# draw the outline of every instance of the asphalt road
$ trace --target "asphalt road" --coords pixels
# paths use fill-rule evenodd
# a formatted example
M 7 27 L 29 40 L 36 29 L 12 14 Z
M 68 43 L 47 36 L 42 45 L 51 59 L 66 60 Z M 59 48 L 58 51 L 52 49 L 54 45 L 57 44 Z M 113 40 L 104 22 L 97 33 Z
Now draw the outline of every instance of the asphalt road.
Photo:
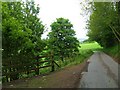
M 118 82 L 118 65 L 119 67 L 118 62 L 117 64 L 114 60 L 113 61 L 111 57 L 102 52 L 96 52 L 90 57 L 88 66 L 87 71 L 82 73 L 83 74 L 81 79 L 80 81 L 79 88 L 117 88 L 119 87 Z

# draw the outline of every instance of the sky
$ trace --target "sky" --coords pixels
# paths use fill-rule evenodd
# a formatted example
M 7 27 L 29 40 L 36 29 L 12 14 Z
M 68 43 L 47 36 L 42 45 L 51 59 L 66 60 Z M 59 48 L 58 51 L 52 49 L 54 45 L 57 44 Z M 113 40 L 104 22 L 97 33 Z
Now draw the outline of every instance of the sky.
M 50 27 L 51 23 L 52 23 L 57 20 L 55 19 L 58 18 L 62 17 L 70 20 L 70 21 L 73 25 L 73 27 L 76 32 L 76 37 L 80 40 L 87 39 L 88 37 L 86 36 L 87 30 L 85 28 L 86 24 L 85 20 L 86 21 L 85 17 L 79 14 L 82 13 L 80 2 L 83 0 L 34 0 L 36 4 L 39 4 L 40 10 L 39 16 L 38 16 L 41 20 L 43 23 L 44 24 L 45 24 L 48 29 L 47 29 L 48 31 L 43 34 L 42 38 L 46 38 L 47 35 L 51 28 Z

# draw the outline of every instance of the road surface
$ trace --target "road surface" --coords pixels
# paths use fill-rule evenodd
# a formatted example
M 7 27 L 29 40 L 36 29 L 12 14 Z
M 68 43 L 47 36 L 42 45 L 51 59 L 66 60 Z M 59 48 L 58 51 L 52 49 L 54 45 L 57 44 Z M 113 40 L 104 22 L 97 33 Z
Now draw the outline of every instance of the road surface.
M 118 65 L 119 67 L 118 62 L 117 64 L 114 60 L 113 61 L 111 57 L 102 52 L 96 52 L 90 57 L 89 62 L 90 60 L 87 71 L 82 73 L 83 74 L 81 79 L 80 81 L 79 88 L 118 88 L 119 84 L 118 86 Z

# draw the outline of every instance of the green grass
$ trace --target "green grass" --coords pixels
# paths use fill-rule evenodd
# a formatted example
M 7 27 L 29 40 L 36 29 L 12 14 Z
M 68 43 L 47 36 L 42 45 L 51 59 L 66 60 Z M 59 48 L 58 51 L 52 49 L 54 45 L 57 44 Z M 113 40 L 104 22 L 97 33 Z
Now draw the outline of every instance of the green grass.
M 84 43 L 80 44 L 81 47 L 79 49 L 80 52 L 79 55 L 76 56 L 71 58 L 66 58 L 64 62 L 63 62 L 60 60 L 57 61 L 58 65 L 59 63 L 62 69 L 63 68 L 67 66 L 72 66 L 73 65 L 80 64 L 81 63 L 93 54 L 93 51 L 102 49 L 102 48 L 97 42 L 94 42 L 90 43 Z M 57 69 L 59 69 L 58 67 Z
M 105 48 L 102 50 L 106 53 L 110 55 L 117 60 L 118 63 L 120 63 L 120 45 L 115 45 L 115 46 L 107 48 Z
M 80 52 L 81 55 L 87 57 L 88 57 L 89 53 L 92 52 L 97 51 L 103 49 L 97 42 L 92 42 L 90 43 L 86 42 L 79 45 L 82 47 L 79 48 Z M 88 55 L 87 56 L 87 54 L 88 54 Z
M 90 50 L 94 51 L 95 50 L 103 49 L 102 48 L 97 42 L 93 42 L 91 43 L 83 43 L 79 45 L 82 46 L 78 49 L 80 49 L 80 51 Z
M 119 51 L 120 47 L 120 44 L 119 46 L 117 45 L 114 46 L 109 48 L 105 48 L 104 51 L 115 56 L 116 54 L 120 54 L 120 49 Z
M 55 61 L 60 65 L 60 68 L 56 66 L 55 65 L 56 70 L 59 70 L 65 67 L 70 66 L 76 65 L 81 63 L 93 54 L 93 51 L 96 50 L 102 49 L 102 48 L 97 42 L 94 42 L 90 43 L 84 43 L 80 44 L 81 48 L 79 48 L 80 52 L 79 55 L 75 56 L 71 58 L 65 58 L 64 62 L 60 60 Z M 50 72 L 51 68 L 44 68 L 46 69 L 42 69 L 40 70 L 41 74 L 43 74 L 47 72 L 48 74 Z
M 88 52 L 84 52 L 84 54 L 81 54 L 76 56 L 72 58 L 66 58 L 63 63 L 60 59 L 57 63 L 60 65 L 60 68 L 56 67 L 56 70 L 60 70 L 66 67 L 71 66 L 77 65 L 88 59 L 88 57 L 89 57 L 94 53 L 91 51 L 86 51 Z

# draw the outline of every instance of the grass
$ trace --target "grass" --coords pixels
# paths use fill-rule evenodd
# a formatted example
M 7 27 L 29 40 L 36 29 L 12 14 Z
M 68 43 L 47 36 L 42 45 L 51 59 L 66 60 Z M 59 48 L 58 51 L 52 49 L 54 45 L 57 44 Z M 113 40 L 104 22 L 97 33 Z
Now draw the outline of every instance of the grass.
M 79 48 L 80 52 L 80 54 L 74 57 L 70 58 L 65 58 L 65 61 L 63 62 L 60 60 L 55 61 L 61 66 L 59 67 L 58 68 L 55 64 L 55 69 L 58 70 L 60 70 L 68 66 L 73 66 L 81 63 L 85 60 L 86 60 L 92 55 L 94 51 L 103 49 L 97 42 L 94 42 L 90 43 L 83 43 L 79 45 L 82 47 Z M 46 72 L 46 74 L 50 72 L 51 71 L 51 67 L 47 68 L 40 69 L 40 74 L 45 74 Z M 111 47 L 113 48 L 106 49 L 106 52 L 110 52 L 114 54 L 115 55 L 117 50 L 117 46 L 115 47 Z
M 60 59 L 57 63 L 61 64 L 60 65 L 62 69 L 63 68 L 67 66 L 71 66 L 76 65 L 81 63 L 85 60 L 89 58 L 87 57 L 90 57 L 93 53 L 93 51 L 99 50 L 103 48 L 96 42 L 91 42 L 93 43 L 84 43 L 80 44 L 81 47 L 79 49 L 80 52 L 79 55 L 76 56 L 71 58 L 66 58 L 64 62 L 63 63 Z M 55 68 L 58 69 L 60 68 Z
M 120 50 L 120 44 L 119 46 L 117 45 L 114 46 L 109 48 L 105 48 L 104 51 L 115 56 L 116 54 L 120 54 L 119 48 Z
M 120 45 L 115 45 L 115 46 L 107 48 L 104 48 L 103 51 L 111 56 L 120 64 Z
M 93 53 L 93 51 L 102 49 L 102 47 L 96 42 L 93 42 L 89 43 L 84 43 L 80 44 L 81 47 L 79 49 L 80 52 L 79 55 L 77 55 L 71 58 L 65 58 L 64 62 L 60 60 L 55 61 L 60 65 L 60 68 L 56 66 L 55 67 L 56 70 L 59 70 L 64 68 L 64 67 L 76 65 L 81 63 L 85 60 L 89 58 Z M 42 73 L 45 73 L 45 71 L 46 73 L 46 69 L 44 69 L 43 68 Z M 48 71 L 47 69 L 47 72 L 49 72 L 50 68 Z
M 82 47 L 79 48 L 81 52 L 87 50 L 93 50 L 91 51 L 102 49 L 102 48 L 97 42 L 94 42 L 90 43 L 83 43 L 79 45 Z

